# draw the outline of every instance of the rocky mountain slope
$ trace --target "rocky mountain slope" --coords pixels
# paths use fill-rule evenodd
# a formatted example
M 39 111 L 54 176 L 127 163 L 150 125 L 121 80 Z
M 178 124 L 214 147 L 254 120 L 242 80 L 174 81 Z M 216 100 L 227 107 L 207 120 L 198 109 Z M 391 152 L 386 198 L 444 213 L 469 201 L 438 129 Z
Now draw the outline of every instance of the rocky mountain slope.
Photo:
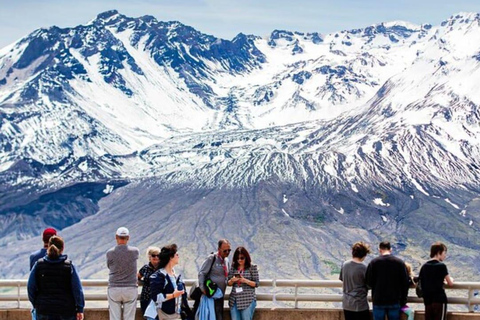
M 230 41 L 204 34 L 178 22 L 160 22 L 151 17 L 130 18 L 110 10 L 82 27 L 40 29 L 0 51 L 0 243 L 4 248 L 0 261 L 2 276 L 25 274 L 27 268 L 15 268 L 38 243 L 38 234 L 46 224 L 61 228 L 72 256 L 81 266 L 82 276 L 105 276 L 104 251 L 112 245 L 114 230 L 121 224 L 132 229 L 132 241 L 143 250 L 152 243 L 177 242 L 182 248 L 185 274 L 192 276 L 205 254 L 213 250 L 217 239 L 225 236 L 251 249 L 266 276 L 335 278 L 340 262 L 348 256 L 350 243 L 360 239 L 374 243 L 390 238 L 399 254 L 419 266 L 433 240 L 445 241 L 456 264 L 452 269 L 465 280 L 478 272 L 478 232 L 480 96 L 476 88 L 480 75 L 480 15 L 465 12 L 451 17 L 438 26 L 391 22 L 327 35 L 274 30 L 268 39 L 240 34 Z

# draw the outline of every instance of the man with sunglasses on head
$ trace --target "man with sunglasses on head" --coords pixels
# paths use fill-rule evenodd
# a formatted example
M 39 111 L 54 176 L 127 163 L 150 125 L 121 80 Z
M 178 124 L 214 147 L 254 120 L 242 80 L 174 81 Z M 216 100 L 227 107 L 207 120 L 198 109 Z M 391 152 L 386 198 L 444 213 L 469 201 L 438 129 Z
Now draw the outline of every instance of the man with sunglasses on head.
M 228 272 L 228 257 L 231 251 L 231 243 L 226 239 L 222 239 L 218 241 L 218 251 L 209 255 L 202 265 L 198 274 L 199 285 L 204 295 L 206 290 L 204 283 L 207 276 L 209 276 L 212 281 L 215 282 L 224 295 L 227 284 Z M 215 308 L 216 320 L 223 320 L 224 300 L 223 298 L 214 300 Z

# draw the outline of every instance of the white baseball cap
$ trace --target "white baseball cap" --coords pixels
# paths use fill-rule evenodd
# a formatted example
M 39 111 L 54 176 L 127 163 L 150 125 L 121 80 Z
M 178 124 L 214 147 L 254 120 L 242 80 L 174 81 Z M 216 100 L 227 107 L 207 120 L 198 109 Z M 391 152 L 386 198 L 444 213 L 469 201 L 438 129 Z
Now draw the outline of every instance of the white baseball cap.
M 121 227 L 117 229 L 116 234 L 117 236 L 121 237 L 125 237 L 129 236 L 129 230 L 125 227 Z

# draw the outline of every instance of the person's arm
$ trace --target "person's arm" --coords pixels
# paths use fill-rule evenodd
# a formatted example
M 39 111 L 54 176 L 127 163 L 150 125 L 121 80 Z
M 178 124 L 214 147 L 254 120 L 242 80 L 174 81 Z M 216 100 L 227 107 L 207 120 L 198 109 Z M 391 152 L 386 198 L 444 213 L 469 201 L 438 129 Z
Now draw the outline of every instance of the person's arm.
M 343 282 L 343 270 L 344 264 L 342 264 L 339 276 L 339 280 Z
M 212 266 L 213 259 L 216 259 L 216 257 L 213 253 L 212 255 L 209 255 L 205 261 L 203 263 L 198 274 L 198 276 L 199 286 L 201 290 L 205 295 L 206 289 L 204 285 L 205 279 L 210 269 L 210 266 Z
M 110 269 L 111 261 L 109 257 L 110 256 L 109 252 L 110 254 L 110 251 L 107 251 L 106 256 L 106 260 L 107 268 Z
M 232 278 L 234 278 L 234 271 L 232 267 L 230 267 L 228 274 L 227 280 L 228 278 L 227 285 L 229 286 L 233 285 L 234 280 L 233 282 Z
M 259 277 L 257 265 L 252 265 L 250 269 L 251 277 L 251 279 L 247 279 L 243 278 L 241 279 L 244 279 L 243 283 L 245 283 L 250 286 L 255 288 L 259 286 Z
M 444 265 L 445 269 L 445 276 L 444 281 L 448 286 L 452 287 L 454 282 L 453 278 L 449 276 L 448 270 L 446 265 Z
M 142 267 L 137 274 L 137 279 L 141 282 L 139 283 L 143 283 L 144 279 L 143 278 L 145 274 L 146 270 L 147 265 L 146 267 L 146 265 Z
M 163 273 L 157 271 L 150 276 L 150 282 L 151 298 L 159 305 L 165 301 L 170 300 L 176 298 L 180 296 L 184 293 L 184 290 L 180 291 L 176 289 L 170 293 L 165 292 L 166 283 L 168 281 Z
M 83 290 L 80 279 L 76 270 L 74 266 L 72 265 L 71 264 L 72 272 L 71 281 L 72 291 L 74 298 L 76 306 L 77 312 L 77 314 L 80 313 L 83 315 L 84 311 L 85 302 Z M 78 315 L 77 318 L 78 320 Z
M 453 278 L 449 277 L 451 276 L 447 274 L 445 277 L 445 281 L 448 286 L 452 287 L 454 283 L 454 282 Z
M 365 273 L 365 278 L 366 284 L 368 289 L 372 289 L 374 285 L 373 272 L 373 264 L 374 263 L 370 262 L 367 267 L 366 274 Z
M 405 265 L 403 261 L 402 260 L 402 265 L 400 269 L 400 271 L 402 278 L 401 277 L 402 285 L 402 294 L 401 298 L 402 298 L 401 304 L 404 305 L 406 305 L 407 301 L 408 293 L 410 285 L 409 279 L 410 279 L 408 272 Z
M 153 273 L 150 277 L 150 285 L 151 299 L 153 299 L 156 303 L 159 294 L 162 293 L 163 289 L 164 288 L 166 279 L 165 278 L 159 271 Z
M 27 286 L 28 296 L 29 300 L 34 308 L 35 308 L 35 303 L 37 287 L 36 282 L 36 266 L 35 264 L 33 268 L 31 271 L 28 279 Z
M 35 254 L 31 254 L 29 258 L 30 262 L 30 269 L 31 271 L 35 263 L 34 258 Z

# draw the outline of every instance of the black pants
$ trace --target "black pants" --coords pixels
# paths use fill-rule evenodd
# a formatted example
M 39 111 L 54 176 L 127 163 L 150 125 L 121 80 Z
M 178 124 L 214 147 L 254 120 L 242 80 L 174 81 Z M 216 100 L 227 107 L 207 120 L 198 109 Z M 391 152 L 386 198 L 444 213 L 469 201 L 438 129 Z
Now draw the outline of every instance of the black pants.
M 427 305 L 425 305 L 425 320 L 445 320 L 447 315 L 447 304 L 445 303 L 432 303 Z
M 224 303 L 224 299 L 223 297 L 219 299 L 215 299 L 214 302 L 216 318 L 216 320 L 223 320 Z
M 140 305 L 142 313 L 142 316 L 145 312 L 145 311 L 147 308 L 150 302 L 150 300 L 140 300 Z
M 362 311 L 355 311 L 343 310 L 344 312 L 345 320 L 371 320 L 369 309 Z

